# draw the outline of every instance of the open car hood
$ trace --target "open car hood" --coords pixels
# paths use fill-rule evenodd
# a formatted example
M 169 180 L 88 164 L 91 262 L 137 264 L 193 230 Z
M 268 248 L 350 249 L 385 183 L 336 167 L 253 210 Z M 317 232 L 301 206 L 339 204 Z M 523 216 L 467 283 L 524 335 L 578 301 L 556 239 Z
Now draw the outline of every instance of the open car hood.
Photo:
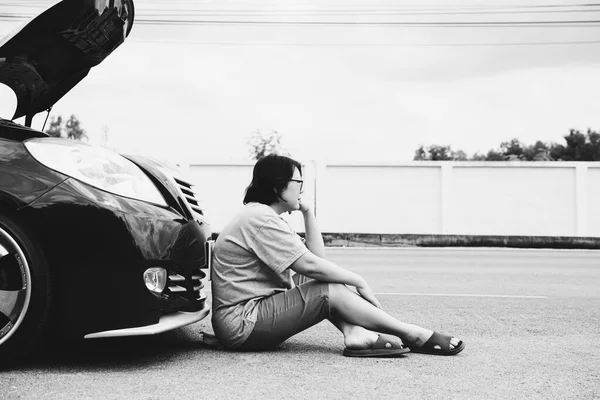
M 133 0 L 62 0 L 32 20 L 15 32 L 0 40 L 0 82 L 6 84 L 15 92 L 17 99 L 17 108 L 12 119 L 26 116 L 29 120 L 37 113 L 48 109 L 84 78 L 92 67 L 100 63 L 125 40 L 131 29 L 134 18 L 134 9 Z

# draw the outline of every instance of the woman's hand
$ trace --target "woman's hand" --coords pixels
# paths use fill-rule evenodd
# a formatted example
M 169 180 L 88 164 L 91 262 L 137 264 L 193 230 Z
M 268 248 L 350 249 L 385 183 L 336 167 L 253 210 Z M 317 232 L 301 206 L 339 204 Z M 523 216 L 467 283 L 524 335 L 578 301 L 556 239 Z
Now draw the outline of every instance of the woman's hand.
M 367 283 L 365 281 L 364 285 L 358 286 L 356 286 L 356 289 L 360 296 L 372 304 L 376 307 L 380 309 L 382 309 L 381 305 L 379 301 L 375 296 L 373 292 Z
M 311 211 L 310 205 L 305 201 L 303 200 L 301 200 L 299 206 L 299 211 L 300 211 L 304 214 L 305 214 Z

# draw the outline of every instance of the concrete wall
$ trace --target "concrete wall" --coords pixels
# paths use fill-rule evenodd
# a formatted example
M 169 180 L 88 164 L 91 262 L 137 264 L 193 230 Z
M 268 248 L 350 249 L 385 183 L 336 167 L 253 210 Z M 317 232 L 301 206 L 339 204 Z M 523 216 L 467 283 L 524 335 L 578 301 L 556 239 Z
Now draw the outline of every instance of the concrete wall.
M 304 164 L 305 196 L 314 206 L 323 232 L 393 233 L 398 234 L 519 235 L 532 236 L 600 236 L 600 163 L 537 162 L 415 162 L 392 164 L 338 164 L 320 165 L 313 162 Z M 214 164 L 194 164 L 182 166 L 204 201 L 215 232 L 219 232 L 241 206 L 245 188 L 251 180 L 253 162 Z M 291 214 L 291 222 L 299 231 L 303 231 L 300 215 Z

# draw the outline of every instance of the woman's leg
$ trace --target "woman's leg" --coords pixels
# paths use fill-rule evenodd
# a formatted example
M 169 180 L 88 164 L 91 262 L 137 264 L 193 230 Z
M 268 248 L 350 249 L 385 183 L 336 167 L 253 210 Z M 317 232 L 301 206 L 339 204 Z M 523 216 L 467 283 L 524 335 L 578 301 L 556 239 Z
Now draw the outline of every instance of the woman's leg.
M 411 324 L 401 322 L 371 304 L 350 290 L 343 284 L 329 284 L 328 292 L 332 315 L 329 319 L 336 328 L 340 330 L 344 336 L 345 347 L 352 349 L 369 348 L 378 338 L 378 332 L 390 334 L 401 338 L 414 345 L 420 346 L 431 337 L 433 331 Z M 297 273 L 293 278 L 296 285 L 301 285 L 315 280 Z M 452 337 L 450 345 L 451 350 L 460 343 L 458 339 Z M 381 323 L 387 324 L 387 330 Z M 346 312 L 348 318 L 344 317 Z
M 333 316 L 328 319 L 337 329 L 341 331 L 344 337 L 344 342 L 346 348 L 355 349 L 367 348 L 377 340 L 379 334 L 368 330 L 360 326 L 351 324 Z M 315 281 L 311 278 L 309 278 L 301 274 L 297 273 L 293 275 L 293 280 L 296 286 L 298 286 L 308 282 Z
M 329 296 L 332 313 L 332 317 L 342 322 L 340 329 L 350 329 L 349 326 L 356 325 L 371 331 L 386 333 L 397 336 L 407 343 L 419 346 L 423 345 L 432 335 L 433 331 L 411 324 L 401 322 L 365 300 L 342 284 L 329 284 Z M 451 344 L 451 348 L 458 345 L 459 340 L 452 337 Z
M 250 335 L 239 349 L 244 350 L 261 350 L 275 347 L 290 337 L 318 323 L 324 319 L 331 319 L 331 313 L 329 297 L 329 284 L 322 282 L 312 281 L 286 291 L 259 300 L 256 306 L 257 312 L 255 325 Z

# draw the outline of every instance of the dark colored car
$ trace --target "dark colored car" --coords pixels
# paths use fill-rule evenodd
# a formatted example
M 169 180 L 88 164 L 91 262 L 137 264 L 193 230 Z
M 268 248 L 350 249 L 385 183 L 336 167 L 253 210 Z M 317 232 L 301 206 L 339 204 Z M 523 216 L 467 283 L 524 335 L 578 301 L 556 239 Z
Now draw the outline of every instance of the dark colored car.
M 44 338 L 55 333 L 69 337 L 87 338 L 155 334 L 201 320 L 210 312 L 202 290 L 210 260 L 209 249 L 210 230 L 192 187 L 175 168 L 148 158 L 122 155 L 77 141 L 55 138 L 30 128 L 33 116 L 48 109 L 123 42 L 131 29 L 134 18 L 133 0 L 64 0 L 34 19 L 20 30 L 0 42 L 0 82 L 16 92 L 18 104 L 14 115 L 0 120 L 0 363 L 19 361 Z M 11 121 L 25 116 L 25 127 Z

